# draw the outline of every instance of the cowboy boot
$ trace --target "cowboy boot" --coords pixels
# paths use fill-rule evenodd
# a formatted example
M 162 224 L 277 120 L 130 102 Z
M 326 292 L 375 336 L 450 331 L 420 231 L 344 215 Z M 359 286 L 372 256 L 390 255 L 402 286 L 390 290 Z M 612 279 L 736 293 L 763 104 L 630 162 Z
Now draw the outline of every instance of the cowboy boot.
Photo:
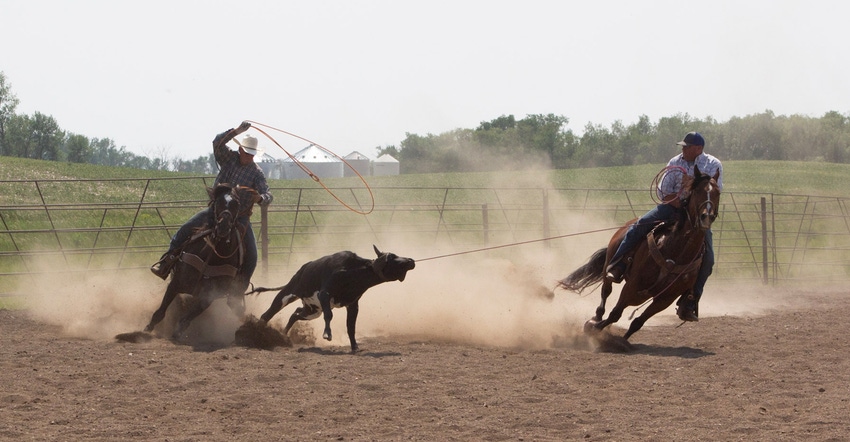
M 153 274 L 164 280 L 167 278 L 171 270 L 178 261 L 179 255 L 173 253 L 175 252 L 169 250 L 169 251 L 162 255 L 159 261 L 158 261 L 151 266 L 150 269 Z
M 624 257 L 610 264 L 606 269 L 605 278 L 614 283 L 618 283 L 622 282 L 626 272 L 628 268 L 628 265 L 631 261 L 631 257 Z

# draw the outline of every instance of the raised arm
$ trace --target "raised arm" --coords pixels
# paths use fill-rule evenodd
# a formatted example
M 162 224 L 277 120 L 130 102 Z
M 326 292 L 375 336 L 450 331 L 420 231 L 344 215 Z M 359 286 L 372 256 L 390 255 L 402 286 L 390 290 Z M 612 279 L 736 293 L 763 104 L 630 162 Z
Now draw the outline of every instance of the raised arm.
M 236 128 L 232 128 L 217 135 L 216 136 L 213 141 L 213 149 L 216 160 L 219 164 L 221 164 L 230 150 L 225 145 L 236 136 L 248 130 L 251 126 L 250 122 L 244 121 Z

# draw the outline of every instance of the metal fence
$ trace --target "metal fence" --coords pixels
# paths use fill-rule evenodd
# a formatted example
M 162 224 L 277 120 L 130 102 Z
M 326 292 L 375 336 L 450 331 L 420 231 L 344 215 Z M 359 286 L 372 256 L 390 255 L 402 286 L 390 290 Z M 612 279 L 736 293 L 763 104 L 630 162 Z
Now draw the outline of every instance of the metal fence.
M 260 272 L 284 270 L 333 250 L 352 249 L 352 243 L 390 244 L 403 237 L 428 250 L 471 251 L 536 242 L 552 247 L 571 247 L 569 238 L 594 232 L 602 247 L 616 226 L 649 210 L 654 205 L 645 190 L 624 189 L 401 187 L 372 188 L 376 205 L 367 217 L 347 210 L 319 187 L 272 188 L 276 201 L 253 216 L 260 252 Z M 145 268 L 165 250 L 171 235 L 193 214 L 207 205 L 205 186 L 212 183 L 209 177 L 154 179 L 1 181 L 0 186 L 17 186 L 14 195 L 0 200 L 0 284 L 5 294 L 23 278 L 36 277 L 43 272 L 118 271 Z M 790 281 L 847 281 L 850 269 L 850 223 L 847 198 L 797 195 L 726 192 L 721 197 L 721 213 L 713 228 L 716 259 L 714 278 L 746 280 L 774 284 Z M 341 187 L 331 190 L 358 205 L 366 200 L 363 189 Z M 173 199 L 174 188 L 186 188 L 187 199 Z M 588 257 L 595 248 L 575 252 Z M 35 263 L 49 260 L 49 270 Z

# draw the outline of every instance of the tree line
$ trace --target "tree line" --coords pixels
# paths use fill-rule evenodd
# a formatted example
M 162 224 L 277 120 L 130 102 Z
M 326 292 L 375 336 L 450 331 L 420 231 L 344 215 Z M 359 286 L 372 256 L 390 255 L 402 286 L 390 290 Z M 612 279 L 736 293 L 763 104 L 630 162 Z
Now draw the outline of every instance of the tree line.
M 379 146 L 375 148 L 378 154 L 390 154 L 401 162 L 401 173 L 457 172 L 511 170 L 533 167 L 563 169 L 665 163 L 679 151 L 673 146 L 689 131 L 699 131 L 706 139 L 706 151 L 723 160 L 781 160 L 850 163 L 850 115 L 831 110 L 820 117 L 797 115 L 783 116 L 767 111 L 719 122 L 711 117 L 697 118 L 687 114 L 678 114 L 652 122 L 645 114 L 628 126 L 617 120 L 609 126 L 588 123 L 580 136 L 568 128 L 569 119 L 565 116 L 537 114 L 518 119 L 511 115 L 503 115 L 472 129 L 459 128 L 439 134 L 422 135 L 407 133 L 399 145 Z M 36 111 L 32 116 L 15 113 L 18 101 L 0 70 L 0 155 L 59 161 L 207 174 L 215 173 L 217 168 L 212 154 L 194 159 L 138 156 L 115 144 L 111 138 L 92 138 L 62 130 L 53 117 Z
M 721 123 L 710 117 L 702 119 L 686 114 L 678 114 L 653 122 L 644 114 L 636 122 L 627 126 L 618 120 L 609 127 L 588 123 L 580 137 L 567 127 L 568 117 L 554 115 L 530 115 L 518 120 L 512 115 L 504 115 L 490 121 L 482 122 L 475 129 L 457 129 L 437 135 L 421 135 L 408 133 L 399 146 L 378 147 L 379 154 L 389 153 L 400 161 L 402 173 L 411 173 L 510 170 L 538 166 L 560 169 L 665 163 L 679 151 L 674 145 L 689 131 L 698 131 L 706 138 L 706 151 L 723 160 L 778 160 L 850 163 L 850 116 L 832 110 L 817 118 L 800 115 L 779 116 L 768 110 L 761 113 L 733 118 Z
M 30 115 L 16 113 L 19 102 L 6 78 L 4 73 L 0 70 L 0 156 L 10 156 L 45 160 L 84 163 L 152 170 L 165 170 L 207 174 L 214 174 L 218 170 L 212 154 L 188 160 L 177 157 L 169 158 L 164 154 L 154 158 L 134 154 L 126 150 L 124 146 L 118 147 L 112 138 L 89 137 L 63 130 L 52 116 L 37 112 Z

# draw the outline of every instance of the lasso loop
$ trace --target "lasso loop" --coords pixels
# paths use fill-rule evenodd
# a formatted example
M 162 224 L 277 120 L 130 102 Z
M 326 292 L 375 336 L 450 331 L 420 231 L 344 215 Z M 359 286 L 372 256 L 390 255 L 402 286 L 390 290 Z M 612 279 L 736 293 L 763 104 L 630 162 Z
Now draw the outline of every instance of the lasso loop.
M 375 200 L 374 195 L 369 185 L 360 173 L 344 159 L 335 153 L 317 143 L 300 136 L 265 124 L 250 120 L 244 120 L 252 124 L 252 128 L 263 134 L 284 152 L 303 171 L 314 181 L 319 184 L 335 199 L 341 204 L 353 212 L 363 215 L 368 215 L 374 210 L 375 204 Z M 322 180 L 278 143 L 276 139 L 263 130 L 255 126 L 261 126 L 307 142 L 340 160 L 357 175 L 364 185 L 370 196 L 371 202 L 370 208 L 366 211 L 357 209 L 349 205 L 340 198 L 323 183 Z
M 675 172 L 681 173 L 682 176 L 687 175 L 687 170 L 681 166 L 666 166 L 655 176 L 650 187 L 650 194 L 652 201 L 658 204 L 665 204 L 671 201 L 658 201 L 658 190 L 668 173 Z M 681 188 L 677 197 L 678 199 L 682 199 L 687 196 L 682 193 L 686 192 L 684 188 Z

